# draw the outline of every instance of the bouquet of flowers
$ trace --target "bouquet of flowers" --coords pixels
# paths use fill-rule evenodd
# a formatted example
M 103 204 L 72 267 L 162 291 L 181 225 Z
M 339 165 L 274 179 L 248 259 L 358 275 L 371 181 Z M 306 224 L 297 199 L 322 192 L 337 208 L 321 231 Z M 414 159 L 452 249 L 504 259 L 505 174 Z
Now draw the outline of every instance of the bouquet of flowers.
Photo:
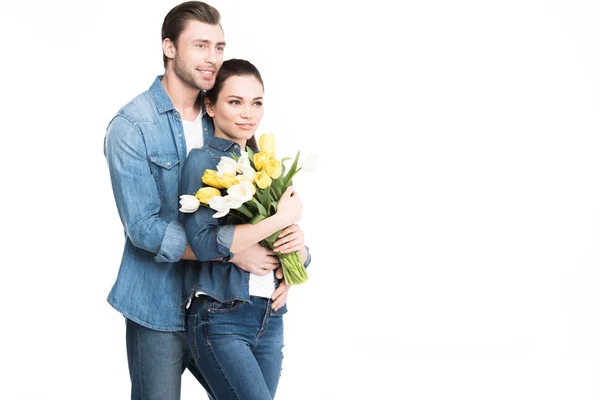
M 317 168 L 318 158 L 314 155 L 309 156 L 299 168 L 298 163 L 300 152 L 298 152 L 287 172 L 284 163 L 291 158 L 278 159 L 275 155 L 275 139 L 273 134 L 262 134 L 259 140 L 260 152 L 256 153 L 249 147 L 238 156 L 232 152 L 231 157 L 222 156 L 216 170 L 205 170 L 201 181 L 207 186 L 200 188 L 194 196 L 184 195 L 180 197 L 181 212 L 194 212 L 201 206 L 209 207 L 216 211 L 214 218 L 227 217 L 230 224 L 256 223 L 276 213 L 278 201 L 287 188 L 292 185 L 292 179 L 300 170 L 313 171 Z M 297 252 L 278 255 L 286 282 L 291 285 L 301 284 L 308 279 L 307 272 Z M 280 232 L 277 232 L 262 241 L 260 244 L 272 250 Z

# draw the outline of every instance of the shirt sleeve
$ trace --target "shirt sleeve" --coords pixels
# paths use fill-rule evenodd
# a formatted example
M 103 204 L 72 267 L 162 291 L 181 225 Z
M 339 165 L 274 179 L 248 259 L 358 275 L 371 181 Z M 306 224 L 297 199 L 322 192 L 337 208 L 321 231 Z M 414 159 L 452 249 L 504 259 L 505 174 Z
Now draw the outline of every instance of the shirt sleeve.
M 307 251 L 307 259 L 305 263 L 304 262 L 304 267 L 306 268 L 310 265 L 311 261 L 311 255 L 309 247 L 305 245 L 305 247 Z
M 216 211 L 201 205 L 197 212 L 185 214 L 184 225 L 188 241 L 192 250 L 199 261 L 206 261 L 219 258 L 227 260 L 234 256 L 230 250 L 235 229 L 234 225 L 223 225 L 224 218 L 212 218 Z M 182 194 L 194 195 L 200 188 L 206 186 L 202 181 L 202 176 L 206 169 L 216 170 L 216 164 L 211 155 L 203 149 L 194 149 L 189 154 L 184 163 L 182 173 Z
M 151 173 L 145 145 L 141 133 L 138 128 L 122 116 L 117 116 L 110 122 L 104 144 L 104 151 L 107 161 L 114 195 L 119 215 L 126 233 L 133 245 L 156 255 L 154 259 L 158 262 L 176 262 L 180 260 L 184 253 L 187 242 L 184 229 L 177 221 L 167 222 L 159 217 L 161 203 L 155 180 Z

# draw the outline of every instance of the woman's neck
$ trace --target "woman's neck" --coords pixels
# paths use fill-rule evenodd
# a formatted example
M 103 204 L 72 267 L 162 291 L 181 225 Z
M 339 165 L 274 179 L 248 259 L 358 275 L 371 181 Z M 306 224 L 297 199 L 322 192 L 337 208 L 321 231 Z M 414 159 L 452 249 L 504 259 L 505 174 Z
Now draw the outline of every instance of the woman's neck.
M 219 129 L 219 128 L 215 127 L 214 134 L 214 136 L 232 141 L 236 143 L 240 146 L 241 149 L 245 149 L 246 147 L 247 140 L 245 139 L 241 139 L 232 137 Z

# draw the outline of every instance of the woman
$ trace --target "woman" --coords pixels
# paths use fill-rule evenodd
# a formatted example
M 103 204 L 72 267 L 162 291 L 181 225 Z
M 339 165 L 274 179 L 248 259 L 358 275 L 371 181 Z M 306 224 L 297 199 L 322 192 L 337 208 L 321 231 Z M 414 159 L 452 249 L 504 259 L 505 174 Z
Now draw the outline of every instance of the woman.
M 271 269 L 265 269 L 261 276 L 243 271 L 227 261 L 236 253 L 259 242 L 275 232 L 283 230 L 274 250 L 285 253 L 298 251 L 302 261 L 306 265 L 308 257 L 302 232 L 295 223 L 300 219 L 302 203 L 291 187 L 287 189 L 279 202 L 276 214 L 255 224 L 226 225 L 226 218 L 213 218 L 214 211 L 203 207 L 185 217 L 185 227 L 189 243 L 199 262 L 188 268 L 185 285 L 192 299 L 188 319 L 188 340 L 196 363 L 217 399 L 249 399 L 253 400 L 272 399 L 275 395 L 282 365 L 283 331 L 282 315 L 287 311 L 284 304 L 272 304 L 271 296 L 276 288 L 277 282 Z M 205 103 L 207 113 L 214 119 L 214 136 L 200 149 L 192 150 L 185 162 L 182 173 L 182 194 L 194 194 L 202 185 L 201 178 L 206 169 L 215 170 L 221 156 L 229 156 L 232 151 L 238 154 L 248 145 L 256 149 L 255 132 L 263 116 L 263 82 L 257 69 L 249 61 L 232 59 L 223 63 L 213 89 L 207 92 Z

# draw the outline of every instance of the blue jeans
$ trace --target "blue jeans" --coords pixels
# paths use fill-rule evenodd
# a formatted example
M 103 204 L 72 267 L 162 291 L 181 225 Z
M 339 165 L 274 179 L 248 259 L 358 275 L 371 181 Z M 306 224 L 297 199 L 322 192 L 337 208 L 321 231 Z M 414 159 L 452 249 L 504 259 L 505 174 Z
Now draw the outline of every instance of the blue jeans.
M 188 322 L 188 340 L 190 349 L 197 366 L 208 383 L 217 400 L 273 400 L 280 377 L 283 355 L 283 326 L 282 315 L 272 310 L 270 298 L 251 297 L 251 303 L 236 300 L 231 302 L 221 303 L 205 295 L 194 298 L 189 311 Z
M 153 330 L 140 325 L 126 318 L 126 338 L 129 369 L 132 386 L 131 395 L 131 400 L 179 400 L 181 389 L 181 376 L 187 367 L 207 391 L 210 399 L 214 399 L 206 382 L 195 366 L 188 348 L 186 337 L 186 333 L 182 331 L 168 332 Z

